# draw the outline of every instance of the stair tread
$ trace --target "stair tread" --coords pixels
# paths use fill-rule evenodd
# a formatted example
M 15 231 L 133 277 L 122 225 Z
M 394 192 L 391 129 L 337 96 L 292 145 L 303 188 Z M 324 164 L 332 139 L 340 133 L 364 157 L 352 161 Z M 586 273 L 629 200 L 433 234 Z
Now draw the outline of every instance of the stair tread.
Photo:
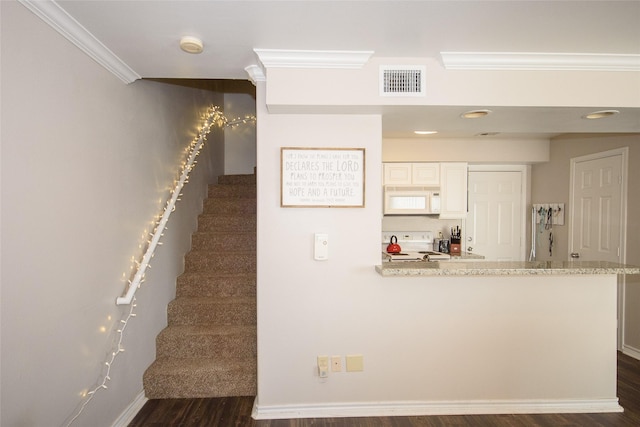
M 149 373 L 154 372 L 160 375 L 169 375 L 179 373 L 194 373 L 203 371 L 212 372 L 227 371 L 230 367 L 245 368 L 254 368 L 257 364 L 253 358 L 187 358 L 165 357 L 158 357 L 147 370 Z
M 171 301 L 169 304 L 179 303 L 196 304 L 220 304 L 220 305 L 236 303 L 244 303 L 249 302 L 255 303 L 256 299 L 255 297 L 236 296 L 223 297 L 213 296 L 185 296 L 183 297 L 179 297 Z
M 254 218 L 257 214 L 255 211 L 243 213 L 228 212 L 212 211 L 203 210 L 199 215 L 199 217 L 204 217 L 227 218 L 250 217 Z
M 203 205 L 204 210 L 198 217 L 198 228 L 192 235 L 192 246 L 185 258 L 185 271 L 177 277 L 176 298 L 167 305 L 168 326 L 156 336 L 157 357 L 145 372 L 143 379 L 145 393 L 152 398 L 183 398 L 216 397 L 239 395 L 256 395 L 257 349 L 256 300 L 255 292 L 256 282 L 256 192 L 255 173 L 219 176 L 218 183 L 208 185 L 208 196 Z
M 159 334 L 166 335 L 221 335 L 219 336 L 242 334 L 248 333 L 251 334 L 255 334 L 256 329 L 256 325 L 175 325 L 169 325 Z
M 224 236 L 231 236 L 246 235 L 253 236 L 255 235 L 255 231 L 214 231 L 201 230 L 197 230 L 192 234 L 195 235 L 201 235 Z
M 253 248 L 235 247 L 233 245 L 229 245 L 230 247 L 224 250 L 214 249 L 198 249 L 190 250 L 187 254 L 196 252 L 201 253 L 223 253 L 227 252 L 242 253 L 252 254 L 256 251 Z
M 253 249 L 239 248 L 235 248 L 231 247 L 231 248 L 223 250 L 215 249 L 193 249 L 187 253 L 187 257 L 190 255 L 198 256 L 209 255 L 210 257 L 217 256 L 224 256 L 225 254 L 244 255 L 251 256 L 255 256 L 257 250 Z
M 240 272 L 236 273 L 232 272 L 219 273 L 212 271 L 185 271 L 178 277 L 195 277 L 193 278 L 202 277 L 218 277 L 222 278 L 245 277 L 255 277 L 257 273 L 253 272 L 252 273 Z

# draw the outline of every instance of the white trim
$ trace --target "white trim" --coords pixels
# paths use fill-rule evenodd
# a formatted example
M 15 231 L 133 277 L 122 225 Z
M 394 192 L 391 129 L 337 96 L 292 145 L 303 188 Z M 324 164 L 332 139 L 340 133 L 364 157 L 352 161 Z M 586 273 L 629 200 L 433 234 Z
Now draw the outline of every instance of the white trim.
M 138 74 L 119 58 L 53 0 L 17 0 L 42 20 L 53 28 L 97 62 L 124 82 L 128 84 L 136 80 L 142 78 Z
M 261 49 L 254 49 L 254 51 L 265 68 L 321 68 L 344 69 L 357 69 L 362 68 L 374 52 L 372 51 L 331 51 L 297 50 Z
M 640 349 L 638 349 L 629 345 L 625 344 L 624 343 L 622 350 L 623 354 L 624 354 L 638 360 L 640 360 Z
M 599 413 L 622 412 L 625 410 L 618 404 L 618 398 L 602 399 L 556 400 L 511 400 L 489 401 L 466 401 L 400 402 L 326 404 L 259 406 L 256 399 L 252 413 L 252 417 L 257 420 L 270 419 L 345 417 L 415 416 L 434 415 L 505 414 L 579 413 Z
M 560 71 L 564 70 L 579 71 L 640 71 L 640 55 L 634 54 L 591 54 L 569 53 L 537 53 L 515 52 L 440 52 L 444 67 L 449 70 L 517 70 Z
M 254 64 L 254 65 L 247 66 L 244 70 L 247 72 L 249 78 L 255 86 L 258 82 L 262 82 L 266 81 L 266 77 L 264 72 L 260 66 Z
M 114 422 L 111 427 L 125 427 L 129 425 L 148 400 L 148 399 L 145 395 L 144 391 L 141 391 Z

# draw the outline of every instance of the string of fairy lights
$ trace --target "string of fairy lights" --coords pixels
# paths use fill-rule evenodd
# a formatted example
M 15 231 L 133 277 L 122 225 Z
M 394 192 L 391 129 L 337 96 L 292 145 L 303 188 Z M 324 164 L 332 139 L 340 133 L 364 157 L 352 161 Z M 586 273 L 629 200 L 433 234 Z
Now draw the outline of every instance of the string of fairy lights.
M 112 350 L 104 363 L 103 373 L 96 383 L 95 387 L 82 393 L 83 400 L 76 409 L 66 425 L 67 427 L 77 420 L 89 403 L 99 391 L 107 389 L 114 362 L 117 356 L 125 351 L 123 346 L 124 334 L 130 320 L 137 315 L 134 311 L 136 306 L 135 292 L 145 280 L 145 274 L 158 246 L 162 245 L 161 238 L 164 234 L 169 217 L 176 207 L 176 203 L 180 200 L 181 192 L 197 162 L 196 158 L 200 153 L 213 127 L 226 128 L 234 128 L 244 124 L 256 123 L 256 117 L 251 115 L 231 120 L 226 117 L 219 106 L 210 106 L 206 112 L 204 120 L 192 142 L 185 148 L 186 158 L 182 163 L 180 171 L 161 214 L 157 216 L 153 230 L 147 243 L 146 249 L 140 261 L 136 261 L 132 279 L 128 281 L 127 291 L 125 297 L 117 297 L 116 305 L 129 305 L 128 310 L 124 313 L 115 330 L 116 336 Z

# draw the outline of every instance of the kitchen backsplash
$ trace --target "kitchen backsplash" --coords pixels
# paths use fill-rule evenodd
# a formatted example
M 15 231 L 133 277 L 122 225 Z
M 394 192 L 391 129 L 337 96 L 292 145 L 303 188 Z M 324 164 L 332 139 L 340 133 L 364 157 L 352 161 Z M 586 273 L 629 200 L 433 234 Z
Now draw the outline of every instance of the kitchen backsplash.
M 382 221 L 382 231 L 432 231 L 435 238 L 437 238 L 439 231 L 443 233 L 444 238 L 449 239 L 451 228 L 460 227 L 464 237 L 464 220 L 456 219 L 448 220 L 438 219 L 437 217 L 423 216 L 404 216 L 400 215 L 396 216 L 384 215 Z

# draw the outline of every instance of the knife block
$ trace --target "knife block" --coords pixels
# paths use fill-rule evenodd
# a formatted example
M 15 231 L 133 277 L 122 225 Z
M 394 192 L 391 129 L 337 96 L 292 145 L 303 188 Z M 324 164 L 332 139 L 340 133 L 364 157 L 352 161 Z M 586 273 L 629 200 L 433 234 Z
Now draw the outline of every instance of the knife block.
M 460 239 L 451 238 L 450 250 L 450 254 L 453 255 L 460 255 L 461 253 L 461 248 Z

